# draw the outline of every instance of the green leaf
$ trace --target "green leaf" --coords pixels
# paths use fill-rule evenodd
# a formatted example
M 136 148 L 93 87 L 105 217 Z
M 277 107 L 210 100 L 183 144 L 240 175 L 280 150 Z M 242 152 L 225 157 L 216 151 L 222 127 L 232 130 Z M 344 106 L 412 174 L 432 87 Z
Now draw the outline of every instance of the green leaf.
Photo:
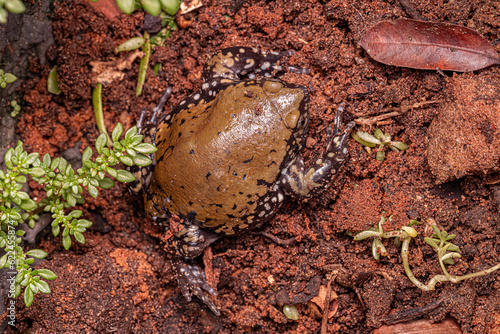
M 6 73 L 3 77 L 4 77 L 5 82 L 10 83 L 12 83 L 16 81 L 17 79 L 18 78 L 14 75 L 10 73 Z
M 90 184 L 89 183 L 88 188 L 89 193 L 93 198 L 97 198 L 97 197 L 99 193 L 96 187 Z
M 7 166 L 7 167 L 11 168 L 12 166 L 12 157 L 15 149 L 11 148 L 7 150 L 7 151 L 4 155 L 4 161 Z M 10 163 L 10 167 L 9 165 Z
M 81 219 L 77 221 L 77 226 L 83 227 L 85 228 L 89 228 L 92 224 L 92 222 L 84 219 Z
M 37 269 L 37 274 L 44 278 L 48 280 L 53 280 L 57 278 L 57 276 L 55 273 L 48 269 Z
M 123 51 L 128 51 L 135 50 L 140 48 L 144 45 L 145 39 L 142 37 L 133 37 L 116 47 L 115 50 L 116 53 Z M 121 133 L 119 137 L 118 135 L 118 139 L 121 135 Z M 115 139 L 112 140 L 116 141 Z
M 376 147 L 376 146 L 381 144 L 381 141 L 379 140 L 375 137 L 367 132 L 359 131 L 354 134 L 352 134 L 353 139 L 359 143 L 364 146 L 371 147 Z
M 85 238 L 82 233 L 75 231 L 74 236 L 77 242 L 81 243 L 82 244 L 86 243 L 85 242 Z
M 443 263 L 449 265 L 453 265 L 454 263 L 454 262 L 453 258 L 448 258 L 446 259 L 445 260 L 444 258 Z
M 53 225 L 52 228 L 52 232 L 54 236 L 58 236 L 60 232 L 60 227 L 57 223 L 57 225 Z
M 123 126 L 119 123 L 117 123 L 113 130 L 111 135 L 113 143 L 114 142 L 118 142 L 120 138 L 123 133 Z
M 448 248 L 449 251 L 454 252 L 460 252 L 460 248 L 457 245 L 451 244 Z
M 21 237 L 25 235 L 26 232 L 23 230 L 17 230 L 15 234 L 18 236 L 22 236 Z
M 152 162 L 152 160 L 148 157 L 144 155 L 140 154 L 137 154 L 133 159 L 134 164 L 138 166 L 144 167 L 150 165 Z
M 133 148 L 133 149 L 138 152 L 144 154 L 149 154 L 153 153 L 157 151 L 157 148 L 153 145 L 149 143 L 142 143 L 137 145 Z
M 448 241 L 453 239 L 457 236 L 454 234 L 450 234 L 446 237 L 446 241 Z
M 8 0 L 5 4 L 5 9 L 6 9 L 12 13 L 16 14 L 20 14 L 24 12 L 25 11 L 25 7 L 22 1 L 20 0 Z
M 118 170 L 117 172 L 116 179 L 121 182 L 125 182 L 125 183 L 134 181 L 135 179 L 135 178 L 133 174 L 126 170 Z
M 76 199 L 71 193 L 67 193 L 66 195 L 66 199 L 67 203 L 71 206 L 75 206 L 76 204 Z
M 30 154 L 29 154 L 25 162 L 25 163 L 29 164 L 33 164 L 38 157 L 39 155 L 39 153 L 32 153 Z
M 376 160 L 383 162 L 385 158 L 385 151 L 381 150 L 383 151 L 378 151 L 376 154 Z
M 87 147 L 84 151 L 82 156 L 82 160 L 83 162 L 88 161 L 90 161 L 90 159 L 92 156 L 93 151 L 92 150 L 90 147 Z
M 129 156 L 119 156 L 119 160 L 124 164 L 128 166 L 133 166 L 134 163 L 131 157 Z
M 69 218 L 67 219 L 77 218 L 81 217 L 83 213 L 83 211 L 81 210 L 74 210 L 70 212 L 67 217 Z
M 57 77 L 57 66 L 54 66 L 50 72 L 47 81 L 47 88 L 48 92 L 55 95 L 60 95 L 61 91 L 59 87 L 59 83 Z
M 406 143 L 398 141 L 394 141 L 393 143 L 392 141 L 390 145 L 398 149 L 399 150 L 403 151 L 408 149 L 409 147 Z
M 9 253 L 7 253 L 3 255 L 0 259 L 0 269 L 5 267 L 6 266 Z
M 40 291 L 45 294 L 51 293 L 51 290 L 47 282 L 43 281 L 38 281 L 40 282 L 36 282 L 37 286 L 39 290 Z
M 160 0 L 162 9 L 169 15 L 174 16 L 177 12 L 180 6 L 180 2 L 177 0 Z
M 144 10 L 148 13 L 153 16 L 157 16 L 160 14 L 161 8 L 160 1 L 158 0 L 142 0 L 141 3 Z
M 95 145 L 96 148 L 99 154 L 101 154 L 103 148 L 106 146 L 107 142 L 107 136 L 105 133 L 101 133 L 96 140 Z
M 107 177 L 106 177 L 99 181 L 99 187 L 101 187 L 103 189 L 110 189 L 114 187 L 115 185 L 114 181 L 111 179 Z
M 426 243 L 436 250 L 438 250 L 439 247 L 436 241 L 436 239 L 425 237 L 424 240 Z
M 67 250 L 71 247 L 71 239 L 69 235 L 67 235 L 63 237 L 62 240 L 63 247 Z
M 129 15 L 133 12 L 135 8 L 134 4 L 134 0 L 116 0 L 116 4 L 120 10 L 124 13 Z
M 125 140 L 129 139 L 130 138 L 131 138 L 136 135 L 138 130 L 136 126 L 134 126 L 128 130 L 127 131 L 125 134 Z
M 44 251 L 39 249 L 34 249 L 27 252 L 26 253 L 27 256 L 31 256 L 31 257 L 39 259 L 43 259 L 47 256 L 47 252 Z
M 26 287 L 24 293 L 24 302 L 26 307 L 28 307 L 32 305 L 34 299 L 34 295 L 32 291 L 29 287 Z
M 24 199 L 26 200 L 22 200 L 21 204 L 18 206 L 22 209 L 28 211 L 34 210 L 37 206 L 37 204 L 34 200 L 30 199 Z

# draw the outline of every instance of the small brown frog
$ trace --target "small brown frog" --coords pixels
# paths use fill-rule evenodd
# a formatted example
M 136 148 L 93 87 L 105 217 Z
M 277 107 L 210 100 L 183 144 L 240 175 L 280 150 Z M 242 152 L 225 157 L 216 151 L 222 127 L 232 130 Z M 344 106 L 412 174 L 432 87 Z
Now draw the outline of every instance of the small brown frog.
M 309 94 L 307 88 L 270 77 L 273 70 L 282 70 L 277 61 L 292 52 L 265 52 L 246 47 L 232 47 L 219 52 L 208 61 L 204 69 L 202 89 L 183 100 L 158 122 L 155 114 L 144 130 L 158 150 L 152 157 L 153 165 L 138 172 L 143 178 L 145 208 L 157 224 L 168 227 L 168 220 L 173 213 L 183 219 L 182 228 L 175 236 L 174 246 L 179 258 L 174 264 L 181 291 L 189 302 L 195 294 L 219 316 L 219 311 L 207 294 L 216 295 L 215 290 L 207 284 L 203 270 L 192 261 L 208 246 L 221 237 L 240 233 L 268 221 L 276 212 L 287 196 L 307 196 L 327 183 L 343 164 L 347 154 L 346 141 L 354 123 L 349 123 L 343 133 L 339 132 L 340 114 L 336 116 L 333 130 L 328 128 L 329 140 L 322 158 L 318 159 L 309 167 L 305 167 L 300 152 L 304 145 L 309 121 L 308 110 Z M 248 79 L 240 81 L 239 76 L 247 74 Z

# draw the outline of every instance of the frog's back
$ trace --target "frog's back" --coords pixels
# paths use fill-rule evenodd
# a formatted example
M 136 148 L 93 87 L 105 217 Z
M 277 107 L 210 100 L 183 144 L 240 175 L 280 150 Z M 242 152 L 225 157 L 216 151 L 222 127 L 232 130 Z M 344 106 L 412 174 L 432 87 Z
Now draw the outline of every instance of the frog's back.
M 264 91 L 260 85 L 246 82 L 242 82 L 236 85 L 228 87 L 209 103 L 200 103 L 181 110 L 159 126 L 156 135 L 156 143 L 160 149 L 156 154 L 156 167 L 152 186 L 155 191 L 161 189 L 162 198 L 168 197 L 168 203 L 164 203 L 169 212 L 191 217 L 204 226 L 230 234 L 234 232 L 234 226 L 243 229 L 252 222 L 255 215 L 258 200 L 268 192 L 276 180 L 287 157 L 293 130 L 287 127 L 283 119 L 284 111 L 277 107 L 278 103 Z M 299 102 L 303 100 L 304 95 L 294 96 Z

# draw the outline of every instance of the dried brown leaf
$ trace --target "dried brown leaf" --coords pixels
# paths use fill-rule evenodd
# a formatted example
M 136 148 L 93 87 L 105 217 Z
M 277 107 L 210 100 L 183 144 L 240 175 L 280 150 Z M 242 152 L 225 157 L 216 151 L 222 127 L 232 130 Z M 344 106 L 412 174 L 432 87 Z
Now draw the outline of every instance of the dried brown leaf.
M 500 57 L 492 45 L 475 31 L 469 28 L 453 24 L 421 21 L 405 19 L 400 19 L 393 21 L 383 21 L 371 28 L 364 34 L 359 43 L 373 59 L 385 64 L 418 69 L 437 69 L 463 72 L 481 69 L 494 64 L 500 64 Z

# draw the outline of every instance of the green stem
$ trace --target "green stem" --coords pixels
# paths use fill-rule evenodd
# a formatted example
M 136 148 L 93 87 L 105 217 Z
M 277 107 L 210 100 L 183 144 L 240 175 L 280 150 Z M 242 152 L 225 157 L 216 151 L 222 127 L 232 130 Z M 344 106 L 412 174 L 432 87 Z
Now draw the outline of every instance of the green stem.
M 136 92 L 136 96 L 140 96 L 145 82 L 147 70 L 149 65 L 149 61 L 151 52 L 151 45 L 148 32 L 147 34 L 146 32 L 144 35 L 145 42 L 143 47 L 143 51 L 145 54 L 142 58 L 140 64 Z
M 97 126 L 99 130 L 100 133 L 105 133 L 108 139 L 108 147 L 111 147 L 111 141 L 106 129 L 104 122 L 103 108 L 102 99 L 102 84 L 98 83 L 94 89 L 92 95 L 92 99 Z

